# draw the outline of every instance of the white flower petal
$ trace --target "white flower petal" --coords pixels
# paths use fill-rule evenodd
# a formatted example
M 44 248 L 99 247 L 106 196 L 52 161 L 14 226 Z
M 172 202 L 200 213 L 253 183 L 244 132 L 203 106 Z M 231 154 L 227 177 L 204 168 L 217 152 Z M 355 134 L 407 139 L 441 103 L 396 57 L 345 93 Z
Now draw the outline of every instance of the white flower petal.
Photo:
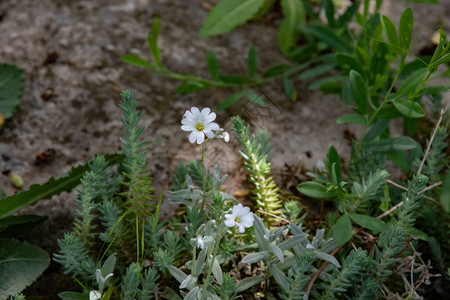
M 194 116 L 191 111 L 187 110 L 184 115 L 184 118 L 187 119 L 194 119 Z
M 218 124 L 213 122 L 209 123 L 206 123 L 205 125 L 206 129 L 211 130 L 219 130 L 220 128 Z
M 206 120 L 211 111 L 209 107 L 206 107 L 202 109 L 201 114 L 205 120 Z
M 213 112 L 209 114 L 210 115 L 205 116 L 205 122 L 208 123 L 209 123 L 215 120 L 216 118 L 216 113 Z
M 208 130 L 204 131 L 204 132 L 208 138 L 213 138 L 214 137 L 214 133 L 210 130 Z
M 197 134 L 196 138 L 197 140 L 197 144 L 202 144 L 205 138 L 205 137 L 203 132 L 196 132 Z
M 226 219 L 228 220 L 224 220 L 226 221 L 224 222 L 226 226 L 230 227 L 234 227 L 236 225 L 236 221 L 235 223 L 234 219 Z
M 245 231 L 245 230 L 244 226 L 240 225 L 239 227 L 239 231 L 240 233 L 244 233 Z
M 195 126 L 195 122 L 194 122 L 193 118 L 185 118 L 181 120 L 181 124 L 186 125 L 191 125 Z
M 194 131 L 195 129 L 196 128 L 192 125 L 182 125 L 181 128 L 183 131 Z
M 196 107 L 192 107 L 191 110 L 192 113 L 194 118 L 195 118 L 199 117 L 197 116 L 201 114 L 198 108 Z
M 190 143 L 194 143 L 196 141 L 197 135 L 197 131 L 192 131 L 190 135 L 189 134 L 189 139 Z
M 234 214 L 225 214 L 225 218 L 228 219 L 234 219 Z
M 241 211 L 240 209 L 240 214 L 243 215 L 248 214 L 250 212 L 250 208 L 248 207 L 242 207 Z

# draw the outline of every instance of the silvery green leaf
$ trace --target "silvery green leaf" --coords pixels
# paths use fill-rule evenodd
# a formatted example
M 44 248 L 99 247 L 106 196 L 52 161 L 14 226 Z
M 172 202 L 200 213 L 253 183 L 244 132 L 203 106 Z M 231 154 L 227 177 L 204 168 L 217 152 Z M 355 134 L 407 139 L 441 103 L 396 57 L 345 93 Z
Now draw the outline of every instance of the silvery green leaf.
M 187 276 L 184 272 L 180 270 L 175 267 L 171 266 L 168 266 L 168 269 L 172 276 L 175 277 L 176 280 L 181 283 L 187 278 Z
M 196 261 L 194 268 L 192 272 L 195 276 L 199 276 L 201 273 L 205 260 L 207 252 L 207 248 L 203 248 L 205 249 L 202 249 Z
M 315 250 L 314 253 L 317 258 L 327 261 L 330 263 L 331 263 L 337 267 L 340 267 L 340 265 L 338 261 L 332 256 L 328 254 L 320 252 L 320 251 Z
M 234 292 L 238 293 L 242 292 L 248 289 L 261 282 L 265 279 L 264 276 L 260 275 L 259 276 L 249 277 L 246 278 L 236 283 Z
M 217 228 L 215 220 L 211 220 L 207 222 L 205 229 L 205 236 L 212 236 L 215 232 L 216 234 Z
M 282 251 L 287 250 L 299 244 L 307 238 L 307 234 L 302 234 L 304 235 L 295 235 L 290 238 L 287 240 L 279 244 L 278 246 Z
M 290 227 L 294 235 L 303 235 L 305 234 L 301 229 L 300 227 L 292 223 L 291 222 Z
M 273 232 L 272 237 L 271 243 L 272 242 L 280 236 L 284 229 L 283 227 L 278 227 L 280 228 L 276 228 Z
M 180 289 L 185 289 L 183 288 L 192 289 L 194 287 L 197 282 L 198 278 L 192 275 L 188 275 L 186 279 L 180 284 Z
M 277 246 L 273 244 L 272 244 L 268 247 L 270 247 L 270 251 L 281 261 L 279 262 L 284 262 L 284 255 L 281 249 Z
M 290 285 L 288 281 L 286 276 L 283 271 L 281 271 L 278 267 L 274 265 L 270 265 L 269 268 L 275 280 L 282 288 L 285 292 L 290 293 Z
M 315 237 L 313 239 L 312 243 L 311 243 L 314 248 L 319 248 L 319 247 L 322 243 L 324 240 L 324 234 L 325 230 L 323 229 L 319 229 L 321 230 L 317 230 Z
M 290 268 L 294 265 L 296 264 L 297 260 L 296 256 L 292 255 L 288 256 L 285 258 L 283 263 L 278 263 L 277 265 L 281 270 L 285 270 Z
M 255 225 L 256 239 L 258 245 L 261 249 L 266 250 L 268 249 L 268 241 L 264 239 L 265 234 L 266 236 L 268 235 L 268 231 L 264 226 L 264 225 L 260 219 L 258 218 L 260 217 L 255 216 L 254 227 Z
M 323 253 L 329 253 L 335 249 L 338 246 L 336 242 L 335 242 L 333 238 L 329 238 L 323 243 L 321 249 L 319 250 Z
M 198 300 L 198 299 L 200 296 L 199 287 L 197 286 L 190 290 L 190 291 L 184 298 L 184 300 Z
M 254 263 L 258 262 L 262 260 L 268 259 L 270 256 L 268 252 L 266 251 L 260 251 L 262 252 L 251 253 L 247 255 L 242 259 L 241 263 Z
M 203 193 L 201 190 L 191 189 L 182 189 L 184 190 L 175 191 L 170 193 L 169 196 L 169 200 L 171 203 L 180 205 L 181 204 L 188 206 L 190 206 L 194 205 L 194 202 L 199 201 L 204 198 L 203 197 Z
M 211 236 L 205 236 L 204 238 L 203 236 L 203 241 L 204 243 L 207 247 L 212 246 L 215 244 L 215 241 L 213 237 Z
M 113 273 L 117 258 L 116 252 L 110 256 L 108 258 L 104 263 L 101 269 L 101 274 L 105 279 L 108 274 Z
M 217 258 L 215 258 L 212 265 L 212 272 L 215 278 L 219 284 L 220 285 L 222 285 L 223 281 L 223 276 L 221 268 L 218 262 Z

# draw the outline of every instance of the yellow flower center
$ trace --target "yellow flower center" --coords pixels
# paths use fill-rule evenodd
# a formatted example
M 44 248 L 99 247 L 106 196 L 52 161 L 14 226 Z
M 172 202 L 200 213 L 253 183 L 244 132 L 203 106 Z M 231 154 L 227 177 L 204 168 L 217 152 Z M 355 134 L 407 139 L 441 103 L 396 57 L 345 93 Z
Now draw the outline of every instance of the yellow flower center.
M 204 127 L 204 125 L 200 122 L 194 127 L 199 131 L 203 131 Z
M 235 218 L 235 222 L 238 223 L 240 223 L 241 222 L 239 217 L 237 215 Z

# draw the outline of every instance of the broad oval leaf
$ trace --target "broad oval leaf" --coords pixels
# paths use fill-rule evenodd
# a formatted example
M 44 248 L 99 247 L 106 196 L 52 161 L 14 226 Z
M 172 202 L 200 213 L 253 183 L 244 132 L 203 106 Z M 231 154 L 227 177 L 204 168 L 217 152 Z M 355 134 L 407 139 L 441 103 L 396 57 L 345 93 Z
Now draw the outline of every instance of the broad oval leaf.
M 357 214 L 349 214 L 350 218 L 356 223 L 361 226 L 365 228 L 372 229 L 370 230 L 381 232 L 383 233 L 389 230 L 389 225 L 386 223 L 378 219 L 369 216 Z
M 317 251 L 314 251 L 315 256 L 320 259 L 324 260 L 330 263 L 331 263 L 337 267 L 340 267 L 340 265 L 336 258 L 333 256 L 329 254 L 321 252 L 316 250 Z
M 326 187 L 323 185 L 317 182 L 309 181 L 311 182 L 305 182 L 300 184 L 297 188 L 300 192 L 309 197 L 314 198 L 321 199 L 328 198 L 332 198 L 338 195 L 326 191 Z
M 350 219 L 348 215 L 342 215 L 338 220 L 332 229 L 332 235 L 334 239 L 338 245 L 341 245 L 347 242 L 352 236 L 352 225 Z
M 398 36 L 396 28 L 394 24 L 387 16 L 383 15 L 381 17 L 381 22 L 382 26 L 387 38 L 391 45 L 389 46 L 395 51 L 393 52 L 397 52 L 399 51 L 399 47 Z
M 0 299 L 6 299 L 9 295 L 13 295 L 20 292 L 36 280 L 49 265 L 50 261 L 49 255 L 45 251 L 40 248 L 25 242 L 18 241 L 13 239 L 0 239 Z
M 184 272 L 173 266 L 168 266 L 168 269 L 172 276 L 180 283 L 181 283 L 189 276 L 184 273 Z
M 288 281 L 286 276 L 283 271 L 282 271 L 275 265 L 269 265 L 269 269 L 272 274 L 273 277 L 278 284 L 282 287 L 285 292 L 290 292 L 290 286 L 289 281 Z
M 10 118 L 13 114 L 16 107 L 20 102 L 24 87 L 24 72 L 19 68 L 15 66 L 7 64 L 0 64 L 0 112 L 4 119 Z
M 204 39 L 209 36 L 229 32 L 238 26 L 243 24 L 253 17 L 253 16 L 260 8 L 264 3 L 264 0 L 223 0 L 216 4 L 207 17 L 200 31 L 200 38 Z
M 404 116 L 408 118 L 421 118 L 425 116 L 425 113 L 423 109 L 420 104 L 412 100 L 399 99 L 395 99 L 393 103 L 396 109 Z
M 401 48 L 405 50 L 409 50 L 411 44 L 411 40 L 414 22 L 414 18 L 413 14 L 412 9 L 408 7 L 405 10 L 402 14 L 399 24 L 399 44 Z

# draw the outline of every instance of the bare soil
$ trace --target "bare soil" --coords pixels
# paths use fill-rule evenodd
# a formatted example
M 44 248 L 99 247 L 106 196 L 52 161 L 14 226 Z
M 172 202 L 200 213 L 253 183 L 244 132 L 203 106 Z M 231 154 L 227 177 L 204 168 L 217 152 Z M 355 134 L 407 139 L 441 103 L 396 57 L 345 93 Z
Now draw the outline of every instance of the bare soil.
M 90 160 L 94 155 L 119 151 L 122 127 L 118 105 L 121 90 L 130 89 L 134 94 L 144 115 L 145 134 L 148 139 L 163 139 L 150 149 L 148 157 L 157 193 L 167 189 L 172 171 L 178 162 L 200 158 L 200 147 L 189 143 L 186 134 L 180 130 L 180 121 L 184 112 L 192 106 L 213 108 L 232 93 L 233 89 L 215 89 L 188 95 L 177 95 L 175 90 L 179 82 L 153 76 L 146 70 L 123 63 L 120 58 L 127 53 L 134 53 L 149 58 L 146 42 L 146 36 L 155 18 L 162 20 L 159 41 L 163 63 L 170 69 L 179 72 L 208 76 L 205 55 L 208 50 L 217 54 L 222 74 L 246 74 L 246 54 L 251 44 L 257 48 L 261 69 L 287 61 L 277 48 L 276 33 L 280 17 L 252 22 L 228 34 L 200 40 L 198 32 L 208 12 L 202 7 L 202 1 L 162 0 L 137 0 L 131 1 L 109 0 L 85 1 L 53 0 L 1 0 L 0 5 L 0 62 L 18 65 L 26 74 L 25 90 L 18 111 L 0 130 L 0 186 L 10 195 L 18 191 L 12 187 L 8 174 L 19 174 L 25 182 L 24 190 L 31 184 L 46 182 L 50 177 L 61 175 L 72 167 Z M 324 160 L 327 148 L 333 144 L 344 158 L 348 158 L 351 133 L 358 136 L 358 128 L 335 124 L 336 117 L 353 112 L 335 97 L 306 89 L 310 82 L 294 82 L 300 98 L 294 103 L 289 101 L 283 93 L 281 80 L 264 85 L 262 92 L 271 104 L 272 111 L 260 113 L 250 110 L 243 115 L 257 128 L 266 128 L 271 132 L 273 144 L 272 166 L 276 181 L 285 189 L 296 188 L 302 167 L 314 168 L 319 160 Z M 26 209 L 22 212 L 45 215 L 50 218 L 25 238 L 52 253 L 57 249 L 56 240 L 72 227 L 74 205 L 73 193 L 57 196 Z M 417 40 L 413 51 L 417 53 L 431 45 L 430 38 L 439 26 L 440 19 L 449 30 L 450 1 L 441 0 L 439 5 L 426 5 L 396 1 L 387 3 L 384 10 L 397 24 L 403 8 L 412 6 L 416 18 Z M 207 146 L 207 165 L 212 166 L 219 161 L 229 177 L 226 183 L 227 192 L 232 193 L 246 188 L 235 141 L 225 146 L 217 140 Z M 62 268 L 54 262 L 41 278 L 25 292 L 30 296 L 40 295 L 39 299 L 56 299 L 59 292 L 75 288 L 69 279 L 61 276 Z M 233 108 L 227 111 L 218 113 L 218 123 L 230 131 L 230 116 L 245 113 Z M 49 155 L 48 162 L 36 164 L 36 156 L 46 151 Z

